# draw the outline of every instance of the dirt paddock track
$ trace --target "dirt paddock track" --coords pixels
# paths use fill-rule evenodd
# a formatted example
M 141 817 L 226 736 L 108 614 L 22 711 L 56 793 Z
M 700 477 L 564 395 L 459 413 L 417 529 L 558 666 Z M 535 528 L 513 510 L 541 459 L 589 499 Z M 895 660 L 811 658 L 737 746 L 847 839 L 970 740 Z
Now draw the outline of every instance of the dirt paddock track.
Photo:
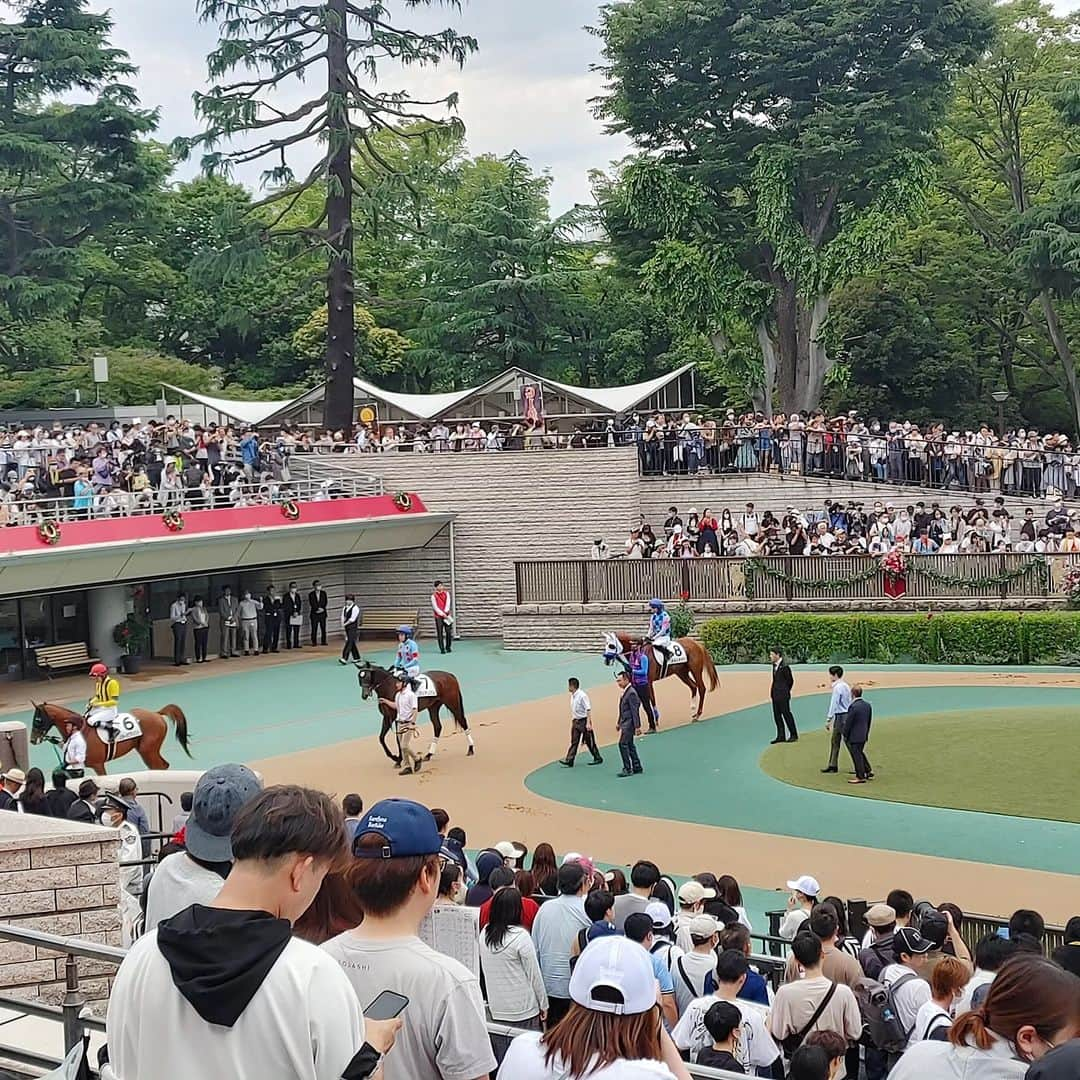
M 877 898 L 901 884 L 917 895 L 947 897 L 968 911 L 999 914 L 1034 905 L 1052 922 L 1061 922 L 1080 910 L 1080 879 L 1072 875 L 887 850 L 858 846 L 585 808 L 539 796 L 525 786 L 527 775 L 565 754 L 569 724 L 565 693 L 525 703 L 477 712 L 470 717 L 477 748 L 475 758 L 465 758 L 465 738 L 445 727 L 437 756 L 416 776 L 400 777 L 372 737 L 250 762 L 271 783 L 304 783 L 337 793 L 361 792 L 367 806 L 382 797 L 410 796 L 430 806 L 446 807 L 453 820 L 467 831 L 472 848 L 511 838 L 533 846 L 547 840 L 560 852 L 578 850 L 615 865 L 650 856 L 674 874 L 692 874 L 706 868 L 733 874 L 743 883 L 763 888 L 778 887 L 794 873 L 812 872 L 839 896 Z M 1080 674 L 944 670 L 894 671 L 861 670 L 856 678 L 867 688 L 1006 685 L 1080 688 Z M 762 704 L 768 700 L 768 672 L 721 671 L 721 688 L 706 699 L 706 717 Z M 619 767 L 614 720 L 618 688 L 607 679 L 591 689 L 595 730 L 606 757 L 605 769 Z M 688 693 L 672 679 L 658 685 L 664 727 L 660 735 L 641 740 L 642 757 L 647 771 L 649 741 L 689 722 Z M 827 692 L 825 675 L 798 672 L 798 697 Z M 593 772 L 583 755 L 573 775 L 584 788 Z M 723 717 L 703 723 L 721 748 Z M 802 727 L 822 723 L 795 707 Z M 762 749 L 773 735 L 771 721 L 761 731 Z M 430 726 L 423 726 L 421 745 L 430 736 Z M 647 775 L 625 783 L 650 783 Z

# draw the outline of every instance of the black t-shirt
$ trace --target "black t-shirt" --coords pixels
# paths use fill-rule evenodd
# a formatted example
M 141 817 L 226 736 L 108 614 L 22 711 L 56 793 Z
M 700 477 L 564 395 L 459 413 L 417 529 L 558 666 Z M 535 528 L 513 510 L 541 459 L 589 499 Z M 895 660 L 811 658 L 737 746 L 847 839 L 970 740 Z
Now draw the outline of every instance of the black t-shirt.
M 710 1047 L 700 1051 L 698 1057 L 697 1064 L 703 1066 L 719 1069 L 741 1074 L 745 1072 L 742 1065 L 726 1050 L 719 1051 Z

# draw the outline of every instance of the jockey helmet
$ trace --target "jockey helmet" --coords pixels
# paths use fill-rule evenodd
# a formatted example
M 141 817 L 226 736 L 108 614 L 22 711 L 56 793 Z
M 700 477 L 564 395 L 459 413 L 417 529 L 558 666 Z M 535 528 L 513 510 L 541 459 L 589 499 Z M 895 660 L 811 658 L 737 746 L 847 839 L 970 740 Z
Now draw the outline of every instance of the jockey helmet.
M 402 625 L 397 628 L 397 633 L 403 635 L 407 638 L 411 637 L 413 634 L 413 627 L 406 625 Z
M 654 598 L 649 601 L 649 608 L 656 610 L 662 610 L 664 607 L 664 602 L 658 598 Z
M 109 671 L 106 665 L 102 663 L 97 663 L 92 666 L 89 674 L 93 677 L 99 678 L 108 676 Z

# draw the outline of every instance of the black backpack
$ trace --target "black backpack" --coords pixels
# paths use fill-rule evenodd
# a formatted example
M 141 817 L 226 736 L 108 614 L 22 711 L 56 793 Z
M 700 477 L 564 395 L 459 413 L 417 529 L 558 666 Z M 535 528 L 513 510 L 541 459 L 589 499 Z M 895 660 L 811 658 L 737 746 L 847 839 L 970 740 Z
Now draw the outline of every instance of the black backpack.
M 898 1016 L 895 997 L 896 991 L 902 986 L 919 977 L 915 972 L 909 972 L 886 988 L 881 982 L 867 977 L 858 980 L 854 989 L 864 1027 L 863 1038 L 866 1043 L 884 1052 L 901 1053 L 906 1049 L 913 1027 L 905 1030 Z

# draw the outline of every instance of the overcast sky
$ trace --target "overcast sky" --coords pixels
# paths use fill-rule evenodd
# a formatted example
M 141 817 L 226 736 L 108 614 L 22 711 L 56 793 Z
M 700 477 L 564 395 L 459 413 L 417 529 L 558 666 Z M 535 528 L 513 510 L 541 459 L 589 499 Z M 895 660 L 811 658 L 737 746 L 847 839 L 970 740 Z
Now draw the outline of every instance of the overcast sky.
M 386 70 L 381 83 L 387 89 L 407 87 L 432 98 L 457 88 L 471 152 L 504 154 L 515 149 L 527 156 L 537 170 L 549 170 L 554 179 L 552 205 L 556 212 L 589 198 L 588 171 L 605 167 L 626 152 L 625 142 L 606 135 L 590 114 L 587 100 L 598 92 L 601 80 L 588 69 L 598 57 L 598 40 L 583 29 L 597 21 L 598 0 L 465 0 L 460 13 L 440 5 L 405 13 L 406 24 L 417 29 L 441 29 L 449 25 L 478 39 L 479 50 L 460 71 L 452 66 L 428 72 Z M 115 24 L 114 43 L 127 51 L 140 69 L 137 86 L 144 105 L 161 107 L 160 137 L 166 140 L 196 129 L 191 106 L 191 90 L 206 86 L 205 56 L 216 45 L 216 27 L 196 21 L 193 0 L 110 0 Z M 390 12 L 400 16 L 401 0 L 389 0 Z M 258 171 L 237 178 L 257 183 Z M 314 158 L 297 158 L 298 166 Z

